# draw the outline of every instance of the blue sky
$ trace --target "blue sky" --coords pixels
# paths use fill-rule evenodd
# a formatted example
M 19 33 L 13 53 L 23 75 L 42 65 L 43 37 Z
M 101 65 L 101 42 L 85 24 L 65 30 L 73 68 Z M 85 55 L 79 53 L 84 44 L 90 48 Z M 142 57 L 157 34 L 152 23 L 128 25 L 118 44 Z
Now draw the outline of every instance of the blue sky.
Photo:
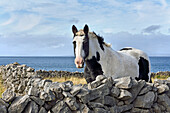
M 170 12 L 170 2 L 167 0 L 100 0 L 1 0 L 0 3 L 0 56 L 73 56 L 72 37 L 73 37 L 71 27 L 73 24 L 77 26 L 78 29 L 82 29 L 86 23 L 89 25 L 91 31 L 94 31 L 104 37 L 105 41 L 112 44 L 112 48 L 115 50 L 119 50 L 123 47 L 134 47 L 142 50 L 146 52 L 151 56 L 170 56 Z

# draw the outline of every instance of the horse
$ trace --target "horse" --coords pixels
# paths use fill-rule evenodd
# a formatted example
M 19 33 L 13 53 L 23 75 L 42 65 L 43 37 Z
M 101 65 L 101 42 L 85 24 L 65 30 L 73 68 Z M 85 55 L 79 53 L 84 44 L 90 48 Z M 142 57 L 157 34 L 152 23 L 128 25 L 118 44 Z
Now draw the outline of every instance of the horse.
M 149 58 L 147 54 L 141 50 L 130 47 L 127 47 L 122 49 L 118 51 L 116 51 L 112 49 L 110 44 L 105 43 L 103 37 L 102 37 L 98 35 L 94 32 L 90 32 L 89 29 L 88 25 L 86 24 L 83 29 L 81 29 L 78 31 L 74 24 L 72 27 L 73 37 L 73 42 L 75 59 L 74 61 L 77 68 L 83 68 L 85 62 L 84 74 L 85 80 L 86 78 L 87 83 L 94 81 L 97 76 L 100 75 L 110 76 L 114 79 L 122 77 L 131 76 L 131 77 L 136 79 L 137 80 L 145 80 L 146 82 L 150 81 L 151 83 L 150 74 L 150 62 Z

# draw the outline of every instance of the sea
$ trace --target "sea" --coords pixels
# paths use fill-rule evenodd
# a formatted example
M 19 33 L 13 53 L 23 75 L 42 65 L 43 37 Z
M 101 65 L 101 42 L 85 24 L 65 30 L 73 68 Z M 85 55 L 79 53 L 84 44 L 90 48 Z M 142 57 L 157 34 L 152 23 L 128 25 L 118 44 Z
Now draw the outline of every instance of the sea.
M 48 70 L 46 71 L 53 70 L 61 71 L 78 72 L 82 72 L 84 71 L 83 67 L 82 69 L 77 69 L 74 63 L 74 57 L 51 57 L 53 56 L 48 57 L 42 56 L 44 57 L 33 57 L 31 56 L 27 57 L 23 56 L 19 57 L 11 56 L 0 56 L 0 65 L 6 65 L 11 63 L 18 62 L 20 64 L 25 64 L 30 67 L 34 68 L 36 70 Z M 151 72 L 168 71 L 170 71 L 170 57 L 150 57 L 151 65 Z

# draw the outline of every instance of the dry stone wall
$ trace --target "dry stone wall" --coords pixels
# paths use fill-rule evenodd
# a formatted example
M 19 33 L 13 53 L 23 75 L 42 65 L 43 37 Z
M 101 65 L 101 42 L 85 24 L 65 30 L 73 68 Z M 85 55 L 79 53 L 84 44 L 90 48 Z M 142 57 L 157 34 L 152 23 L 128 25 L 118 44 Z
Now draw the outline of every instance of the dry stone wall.
M 63 83 L 53 82 L 50 80 L 45 80 L 39 75 L 34 72 L 34 69 L 26 66 L 15 63 L 0 67 L 0 72 L 7 90 L 2 94 L 2 98 L 0 98 L 0 113 L 170 113 L 170 89 L 169 91 L 170 84 L 170 77 L 166 80 L 157 80 L 153 83 L 149 83 L 142 80 L 138 81 L 130 77 L 126 77 L 113 80 L 111 77 L 106 77 L 102 75 L 97 76 L 96 80 L 91 83 L 83 85 L 73 85 L 72 81 L 67 81 Z

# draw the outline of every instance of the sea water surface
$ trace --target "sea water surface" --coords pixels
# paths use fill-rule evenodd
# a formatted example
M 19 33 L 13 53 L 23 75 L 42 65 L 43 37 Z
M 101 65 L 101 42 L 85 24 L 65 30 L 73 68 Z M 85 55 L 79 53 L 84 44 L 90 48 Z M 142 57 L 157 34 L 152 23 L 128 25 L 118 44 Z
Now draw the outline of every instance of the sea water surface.
M 50 70 L 65 71 L 76 72 L 74 71 L 83 72 L 84 69 L 77 69 L 75 66 L 74 61 L 74 57 L 42 57 L 12 57 L 2 56 L 4 57 L 0 57 L 0 65 L 6 65 L 12 63 L 17 62 L 21 64 L 26 64 L 26 65 L 36 69 L 37 70 Z M 150 57 L 151 65 L 151 72 L 166 71 L 170 71 L 170 57 Z

